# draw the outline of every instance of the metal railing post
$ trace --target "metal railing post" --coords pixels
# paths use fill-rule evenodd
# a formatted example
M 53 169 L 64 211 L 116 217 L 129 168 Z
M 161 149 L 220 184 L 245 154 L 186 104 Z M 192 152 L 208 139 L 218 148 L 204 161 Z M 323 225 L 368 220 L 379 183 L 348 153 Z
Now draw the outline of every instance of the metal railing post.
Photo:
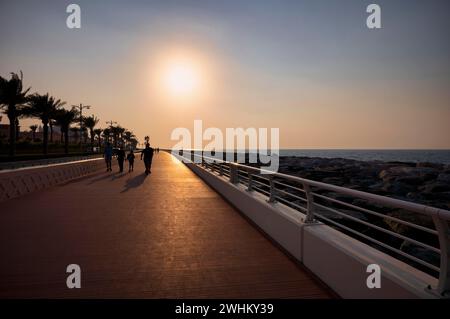
M 230 163 L 230 182 L 233 184 L 237 184 L 239 182 L 238 173 L 238 166 L 234 163 Z
M 335 221 L 325 215 L 322 216 L 322 212 L 328 211 L 372 228 L 413 243 L 440 254 L 440 267 L 414 255 L 406 253 L 392 245 L 386 243 L 385 247 L 398 255 L 422 265 L 427 268 L 439 273 L 439 279 L 437 285 L 435 282 L 426 289 L 435 296 L 446 297 L 450 296 L 450 211 L 369 193 L 306 179 L 286 174 L 269 172 L 262 169 L 258 171 L 253 167 L 226 161 L 219 164 L 219 173 L 228 177 L 231 184 L 238 184 L 240 179 L 239 170 L 247 172 L 248 181 L 242 181 L 243 186 L 249 191 L 256 191 L 265 195 L 268 202 L 272 203 L 278 200 L 283 203 L 289 202 L 299 211 L 306 214 L 303 222 L 309 224 L 333 224 L 375 243 L 379 242 L 378 238 L 364 234 L 356 229 Z M 397 222 L 438 236 L 439 248 L 387 229 L 380 227 L 375 224 L 352 216 L 335 207 L 334 203 L 345 206 L 370 215 L 393 220 Z M 410 211 L 414 213 L 432 217 L 435 229 L 410 221 L 402 220 L 398 218 L 386 216 L 375 209 L 364 208 L 352 203 L 337 199 L 327 193 L 328 191 L 388 207 Z M 196 165 L 203 165 L 215 172 L 217 162 L 209 157 L 195 153 L 195 159 Z M 304 193 L 306 197 L 294 195 L 284 189 L 287 188 Z M 265 182 L 261 183 L 254 178 L 260 178 L 259 172 L 268 173 L 265 178 Z M 315 193 L 315 189 L 327 191 L 324 193 L 320 192 Z M 64 173 L 70 177 L 75 172 Z M 287 180 L 297 185 L 283 183 Z M 295 201 L 287 198 L 291 194 Z M 296 201 L 303 201 L 302 205 Z M 315 219 L 317 213 L 319 219 Z M 262 190 L 259 184 L 263 185 Z M 193 150 L 190 155 L 194 155 Z M 226 157 L 223 152 L 222 157 Z M 303 187 L 298 187 L 299 183 Z
M 247 191 L 251 192 L 252 190 L 253 192 L 253 173 L 252 175 L 249 171 L 248 174 L 248 184 Z
M 277 202 L 276 201 L 276 190 L 274 180 L 274 176 L 272 175 L 271 174 L 269 178 L 270 186 L 270 194 L 268 202 L 271 203 Z
M 303 184 L 304 190 L 306 195 L 307 203 L 307 211 L 306 216 L 305 223 L 311 223 L 315 222 L 314 217 L 314 202 L 313 195 L 311 191 L 310 186 L 306 184 Z
M 437 290 L 440 295 L 443 296 L 446 294 L 450 293 L 450 230 L 448 225 L 448 221 L 445 220 L 436 215 L 432 216 L 436 229 L 438 232 L 439 243 L 440 249 L 440 265 L 439 280 Z

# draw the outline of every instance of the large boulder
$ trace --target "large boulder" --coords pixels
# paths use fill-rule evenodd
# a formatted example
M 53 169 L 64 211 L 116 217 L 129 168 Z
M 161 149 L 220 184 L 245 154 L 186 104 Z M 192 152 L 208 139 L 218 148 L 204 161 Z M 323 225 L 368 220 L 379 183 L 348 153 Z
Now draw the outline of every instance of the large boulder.
M 430 163 L 414 163 L 371 161 L 359 161 L 339 158 L 299 157 L 281 157 L 280 162 L 280 172 L 344 187 L 415 202 L 430 206 L 442 208 L 450 207 L 450 201 L 448 197 L 450 190 L 450 165 L 446 165 Z
M 429 183 L 421 187 L 420 189 L 423 193 L 427 194 L 440 193 L 445 192 L 449 192 L 450 190 L 450 183 L 444 183 L 437 181 L 438 182 Z
M 437 178 L 437 181 L 443 183 L 450 184 L 450 173 L 440 173 Z
M 404 180 L 415 184 L 436 178 L 438 174 L 438 170 L 434 168 L 428 167 L 419 167 L 399 166 L 396 166 L 380 171 L 379 177 L 385 182 L 389 182 L 393 180 L 403 179 Z
M 424 162 L 420 162 L 416 164 L 416 167 L 424 167 L 433 168 L 439 170 L 440 170 L 444 169 L 445 165 L 445 164 L 436 163 Z
M 395 197 L 405 197 L 407 194 L 416 190 L 416 186 L 412 185 L 394 180 L 394 181 L 387 182 L 383 184 L 382 190 L 387 193 L 394 196 Z

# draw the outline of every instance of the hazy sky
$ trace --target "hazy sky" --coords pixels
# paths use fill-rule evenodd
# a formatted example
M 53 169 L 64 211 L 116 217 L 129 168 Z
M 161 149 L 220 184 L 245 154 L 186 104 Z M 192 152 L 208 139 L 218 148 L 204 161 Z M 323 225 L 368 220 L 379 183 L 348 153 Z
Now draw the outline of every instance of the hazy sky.
M 140 140 L 148 133 L 154 145 L 171 146 L 170 134 L 175 127 L 192 127 L 194 119 L 202 119 L 205 127 L 280 127 L 280 142 L 282 148 L 450 148 L 450 18 L 450 1 L 347 0 L 275 1 L 254 0 L 114 1 L 109 0 L 83 1 L 0 1 L 0 76 L 7 77 L 11 71 L 23 70 L 26 85 L 41 93 L 49 92 L 71 104 L 84 103 L 94 106 L 87 114 L 94 113 L 101 119 L 99 126 L 106 127 L 105 121 L 113 120 L 134 131 Z M 167 66 L 181 60 L 186 61 L 195 74 L 196 86 L 190 94 L 180 98 L 163 85 Z M 382 30 L 369 30 L 366 26 L 366 6 L 377 2 L 382 8 Z M 66 6 L 75 2 L 81 6 L 81 29 L 73 30 L 66 28 Z

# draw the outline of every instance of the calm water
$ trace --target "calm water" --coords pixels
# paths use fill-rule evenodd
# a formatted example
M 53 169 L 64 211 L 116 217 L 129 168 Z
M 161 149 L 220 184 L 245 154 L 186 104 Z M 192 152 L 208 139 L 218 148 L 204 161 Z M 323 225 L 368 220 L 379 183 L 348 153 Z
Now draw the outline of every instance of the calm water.
M 343 158 L 366 161 L 374 160 L 387 161 L 416 162 L 426 162 L 450 164 L 450 150 L 323 150 L 301 149 L 285 149 L 280 151 L 281 156 L 315 157 L 332 158 Z

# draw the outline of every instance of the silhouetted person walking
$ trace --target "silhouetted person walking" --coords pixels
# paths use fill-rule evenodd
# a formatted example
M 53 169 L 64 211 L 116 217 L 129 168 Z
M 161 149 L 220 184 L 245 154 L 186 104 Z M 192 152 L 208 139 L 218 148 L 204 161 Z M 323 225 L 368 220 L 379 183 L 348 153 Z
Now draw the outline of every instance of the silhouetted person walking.
M 144 160 L 145 168 L 145 173 L 146 175 L 151 174 L 151 168 L 154 150 L 155 149 L 151 148 L 149 143 L 148 144 L 147 142 L 146 147 L 142 152 L 141 155 L 141 161 L 142 159 Z
M 125 157 L 125 151 L 121 148 L 120 148 L 117 153 L 117 158 L 119 166 L 120 173 L 121 172 L 123 172 L 123 168 Z
M 127 154 L 127 159 L 129 163 L 129 172 L 133 171 L 134 169 L 134 164 L 135 156 L 133 152 L 133 151 L 132 149 L 128 155 Z
M 112 158 L 113 150 L 111 144 L 108 142 L 105 147 L 104 154 L 105 161 L 107 166 L 107 172 L 110 171 L 112 171 L 111 165 L 112 163 Z

